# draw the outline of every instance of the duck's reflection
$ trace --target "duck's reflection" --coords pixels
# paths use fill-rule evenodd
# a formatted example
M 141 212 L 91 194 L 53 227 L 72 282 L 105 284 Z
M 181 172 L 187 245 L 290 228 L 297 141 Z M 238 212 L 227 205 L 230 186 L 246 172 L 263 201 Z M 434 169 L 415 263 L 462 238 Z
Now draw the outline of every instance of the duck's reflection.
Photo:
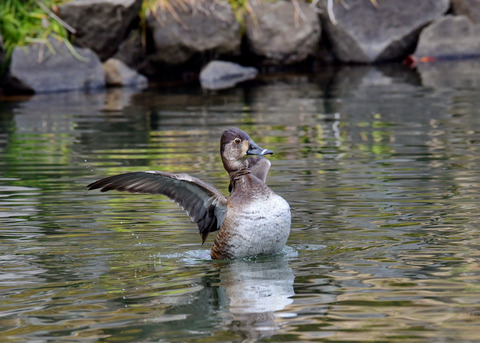
M 218 290 L 220 305 L 233 315 L 233 324 L 235 328 L 241 331 L 249 338 L 259 338 L 273 335 L 277 326 L 275 320 L 276 316 L 275 312 L 283 309 L 292 302 L 294 277 L 293 273 L 284 256 L 279 255 L 253 260 L 236 260 L 221 264 L 220 275 L 220 286 Z

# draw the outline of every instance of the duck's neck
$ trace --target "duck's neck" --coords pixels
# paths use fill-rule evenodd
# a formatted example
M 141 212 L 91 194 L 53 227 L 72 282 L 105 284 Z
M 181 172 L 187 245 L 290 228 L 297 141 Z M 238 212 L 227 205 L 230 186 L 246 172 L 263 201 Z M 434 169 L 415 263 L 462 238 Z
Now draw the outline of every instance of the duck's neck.
M 230 182 L 229 190 L 232 192 L 242 183 L 242 179 L 247 175 L 252 173 L 247 168 L 243 168 L 238 170 L 232 171 L 229 172 Z
M 248 164 L 246 160 L 244 159 L 240 159 L 234 158 L 236 159 L 230 159 L 225 156 L 222 153 L 222 162 L 224 166 L 224 168 L 229 174 L 233 172 L 236 172 L 243 169 L 247 168 Z

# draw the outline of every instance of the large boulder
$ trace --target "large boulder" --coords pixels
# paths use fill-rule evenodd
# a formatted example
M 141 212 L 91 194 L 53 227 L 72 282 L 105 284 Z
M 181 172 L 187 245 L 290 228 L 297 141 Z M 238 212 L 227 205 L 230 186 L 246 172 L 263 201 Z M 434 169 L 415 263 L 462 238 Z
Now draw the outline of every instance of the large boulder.
M 217 90 L 229 88 L 234 86 L 238 83 L 255 78 L 258 72 L 254 67 L 244 67 L 235 63 L 224 61 L 212 61 L 200 72 L 200 81 L 202 88 L 212 90 Z
M 329 16 L 327 8 L 322 8 L 322 19 L 323 27 L 331 44 L 333 52 L 336 58 L 344 62 L 371 63 L 402 58 L 414 49 L 419 34 L 422 28 L 439 17 L 449 9 L 449 0 L 385 0 L 377 1 L 375 6 L 372 1 L 360 0 L 350 0 L 346 2 L 334 2 L 333 12 L 336 23 L 332 22 L 333 17 Z
M 291 1 L 280 1 L 274 2 L 258 1 L 252 3 L 252 13 L 247 14 L 245 20 L 246 36 L 249 48 L 254 54 L 264 57 L 266 64 L 289 64 L 301 62 L 311 55 L 314 55 L 318 48 L 321 32 L 321 26 L 319 16 L 308 4 L 303 1 L 298 2 L 299 6 L 297 9 Z
M 105 78 L 101 63 L 98 57 L 92 50 L 84 48 L 75 48 L 75 56 L 72 51 L 66 44 L 55 39 L 50 39 L 49 45 L 54 48 L 54 52 L 50 51 L 49 46 L 45 43 L 35 43 L 26 47 L 16 47 L 12 52 L 9 71 L 7 78 L 7 88 L 9 91 L 42 93 L 51 92 L 79 90 L 89 90 L 103 88 L 105 85 Z
M 467 57 L 473 55 L 480 55 L 480 24 L 476 25 L 465 16 L 453 16 L 449 15 L 441 18 L 435 21 L 430 25 L 424 29 L 420 35 L 417 47 L 414 54 L 416 57 L 429 56 L 443 56 L 444 58 Z
M 451 0 L 452 12 L 457 15 L 464 15 L 476 23 L 480 23 L 480 0 Z
M 158 12 L 147 17 L 147 23 L 152 32 L 154 47 L 155 51 L 151 57 L 154 61 L 172 64 L 182 64 L 198 53 L 212 53 L 218 55 L 239 53 L 241 38 L 240 26 L 236 20 L 234 13 L 227 1 L 205 0 L 199 0 L 190 2 L 182 2 L 182 6 L 175 7 L 173 12 Z M 175 5 L 176 1 L 171 3 Z
M 424 86 L 438 89 L 445 88 L 478 88 L 480 77 L 480 62 L 476 59 L 457 61 L 463 59 L 467 59 L 480 56 L 480 24 L 474 24 L 470 19 L 465 16 L 446 16 L 437 20 L 423 30 L 420 36 L 419 41 L 412 60 L 413 62 L 425 60 L 429 61 L 436 60 L 443 61 L 440 63 L 418 63 L 416 69 L 420 76 Z
M 141 8 L 142 0 L 74 0 L 58 6 L 59 16 L 76 30 L 75 37 L 75 43 L 80 46 L 87 47 L 93 50 L 104 60 L 112 56 L 117 50 L 119 45 L 125 38 L 132 23 L 137 18 Z

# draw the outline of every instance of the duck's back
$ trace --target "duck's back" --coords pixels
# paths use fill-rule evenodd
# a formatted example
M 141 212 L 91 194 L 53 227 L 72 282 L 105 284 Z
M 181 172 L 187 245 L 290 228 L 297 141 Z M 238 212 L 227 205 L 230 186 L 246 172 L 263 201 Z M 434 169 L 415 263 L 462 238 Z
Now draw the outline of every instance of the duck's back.
M 291 220 L 290 208 L 287 202 L 281 197 L 268 188 L 265 184 L 253 175 L 246 175 L 237 181 L 231 196 L 227 202 L 227 215 L 212 247 L 211 253 L 213 258 L 238 258 L 255 255 L 276 253 L 282 250 L 285 245 L 289 235 Z

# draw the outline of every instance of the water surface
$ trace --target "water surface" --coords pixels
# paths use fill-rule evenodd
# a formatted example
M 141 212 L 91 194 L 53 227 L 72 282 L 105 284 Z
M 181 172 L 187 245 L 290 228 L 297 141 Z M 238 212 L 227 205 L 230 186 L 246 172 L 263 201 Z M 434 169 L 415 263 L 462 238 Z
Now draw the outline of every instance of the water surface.
M 479 77 L 474 73 L 454 74 L 424 66 L 417 71 L 389 67 L 351 67 L 309 75 L 274 76 L 234 89 L 209 95 L 196 88 L 170 88 L 139 92 L 120 90 L 89 94 L 75 93 L 40 95 L 25 99 L 1 99 L 0 108 L 0 323 L 3 342 L 176 342 L 305 341 L 474 342 L 480 336 L 480 150 L 480 116 Z M 227 195 L 228 180 L 218 154 L 220 133 L 231 125 L 244 129 L 261 146 L 275 151 L 267 184 L 291 204 L 292 233 L 283 254 L 235 261 L 213 261 L 207 256 L 214 234 L 203 246 L 195 226 L 180 208 L 161 196 L 86 191 L 86 184 L 107 175 L 136 170 L 158 170 L 188 173 L 210 183 Z

